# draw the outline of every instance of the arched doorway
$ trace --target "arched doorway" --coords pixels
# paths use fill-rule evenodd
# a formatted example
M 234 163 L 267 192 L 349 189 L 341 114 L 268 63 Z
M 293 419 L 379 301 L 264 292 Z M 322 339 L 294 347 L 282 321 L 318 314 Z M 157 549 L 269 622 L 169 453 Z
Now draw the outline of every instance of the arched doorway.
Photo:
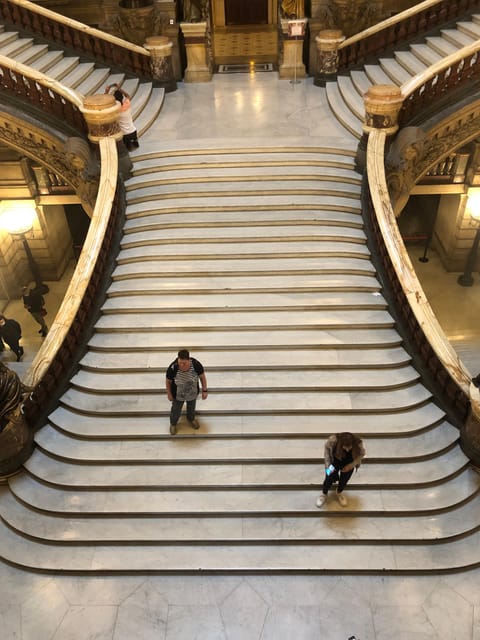
M 278 57 L 278 35 L 277 28 L 278 0 L 211 0 L 211 12 L 213 32 L 213 53 L 215 65 L 255 63 L 269 63 L 276 64 Z

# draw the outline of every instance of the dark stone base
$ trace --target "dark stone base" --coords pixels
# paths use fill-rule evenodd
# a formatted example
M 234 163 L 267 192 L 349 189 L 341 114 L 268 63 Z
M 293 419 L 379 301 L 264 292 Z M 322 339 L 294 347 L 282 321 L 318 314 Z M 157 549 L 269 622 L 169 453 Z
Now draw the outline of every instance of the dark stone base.
M 33 450 L 33 432 L 28 426 L 23 416 L 20 414 L 10 421 L 0 434 L 0 479 L 5 476 L 11 475 L 18 470 L 21 466 L 30 456 Z
M 332 74 L 327 74 L 319 72 L 315 75 L 315 76 L 313 84 L 320 87 L 325 87 L 328 81 L 329 82 L 335 82 L 337 78 L 337 74 L 336 73 Z

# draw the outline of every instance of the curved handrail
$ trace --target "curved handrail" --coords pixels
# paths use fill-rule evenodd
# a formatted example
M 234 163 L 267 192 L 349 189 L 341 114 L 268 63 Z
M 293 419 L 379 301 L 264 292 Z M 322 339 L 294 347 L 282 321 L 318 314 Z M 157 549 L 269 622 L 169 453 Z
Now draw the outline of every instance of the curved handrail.
M 455 3 L 450 0 L 425 0 L 420 3 L 370 27 L 344 40 L 339 46 L 339 69 L 364 62 L 368 57 L 379 54 L 394 46 L 405 42 L 413 36 L 417 36 L 443 24 L 451 21 L 470 10 L 480 7 L 480 0 L 459 0 Z
M 33 107 L 37 107 L 66 122 L 82 133 L 87 133 L 87 128 L 81 110 L 83 106 L 83 96 L 77 92 L 63 85 L 54 79 L 44 74 L 5 56 L 0 55 L 0 87 L 13 97 L 22 99 Z
M 84 24 L 26 0 L 3 0 L 0 4 L 0 17 L 25 31 L 38 34 L 46 39 L 57 43 L 64 47 L 70 48 L 122 69 L 144 77 L 150 77 L 150 52 L 145 48 Z
M 59 310 L 39 351 L 27 372 L 23 382 L 30 387 L 35 387 L 33 394 L 38 396 L 39 391 L 38 387 L 49 370 L 57 360 L 64 345 L 65 339 L 72 330 L 72 325 L 76 318 L 91 282 L 103 244 L 112 211 L 112 206 L 117 186 L 118 160 L 116 141 L 112 136 L 100 140 L 101 171 L 98 195 L 85 242 L 74 273 Z
M 428 342 L 434 351 L 438 359 L 464 394 L 469 397 L 471 377 L 461 360 L 448 340 L 435 315 L 422 288 L 402 239 L 390 200 L 385 171 L 385 149 L 386 133 L 381 130 L 373 130 L 369 135 L 367 151 L 367 174 L 370 194 L 376 218 L 383 240 L 388 255 L 398 280 L 402 287 L 406 299 L 416 319 L 417 325 L 423 332 Z

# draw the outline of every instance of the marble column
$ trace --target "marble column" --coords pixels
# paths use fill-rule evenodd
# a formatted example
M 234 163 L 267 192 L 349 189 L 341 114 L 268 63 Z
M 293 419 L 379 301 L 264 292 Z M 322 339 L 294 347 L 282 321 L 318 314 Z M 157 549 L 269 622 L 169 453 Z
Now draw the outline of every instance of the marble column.
M 307 20 L 303 19 L 300 20 L 282 20 L 283 44 L 283 53 L 281 63 L 279 69 L 279 79 L 294 79 L 306 77 L 306 70 L 303 61 L 303 48 L 305 36 L 305 32 Z
M 187 58 L 187 67 L 185 71 L 184 82 L 209 82 L 212 78 L 212 71 L 208 63 L 207 48 L 207 40 L 206 36 L 207 26 L 207 22 L 200 22 L 194 23 L 182 22 L 180 26 L 185 38 L 185 42 Z
M 317 47 L 318 57 L 317 69 L 315 75 L 314 84 L 317 86 L 325 86 L 327 81 L 335 81 L 337 76 L 338 66 L 338 49 L 340 44 L 344 41 L 345 37 L 340 30 L 329 29 L 327 30 L 321 30 L 315 39 Z
M 173 43 L 165 36 L 153 36 L 146 39 L 144 46 L 151 54 L 150 62 L 151 72 L 156 86 L 163 87 L 167 93 L 177 90 L 177 86 L 173 71 L 172 58 L 172 53 Z

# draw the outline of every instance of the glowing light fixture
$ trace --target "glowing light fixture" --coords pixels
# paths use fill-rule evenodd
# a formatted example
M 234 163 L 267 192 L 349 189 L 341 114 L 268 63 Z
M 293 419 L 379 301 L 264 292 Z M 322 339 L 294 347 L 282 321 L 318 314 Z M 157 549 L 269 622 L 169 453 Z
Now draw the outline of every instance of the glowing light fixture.
M 468 197 L 466 208 L 466 210 L 470 215 L 472 222 L 476 227 L 476 232 L 474 240 L 466 262 L 464 273 L 458 277 L 457 282 L 462 286 L 472 286 L 474 282 L 472 275 L 475 266 L 478 248 L 480 240 L 480 188 L 470 188 L 467 193 Z

